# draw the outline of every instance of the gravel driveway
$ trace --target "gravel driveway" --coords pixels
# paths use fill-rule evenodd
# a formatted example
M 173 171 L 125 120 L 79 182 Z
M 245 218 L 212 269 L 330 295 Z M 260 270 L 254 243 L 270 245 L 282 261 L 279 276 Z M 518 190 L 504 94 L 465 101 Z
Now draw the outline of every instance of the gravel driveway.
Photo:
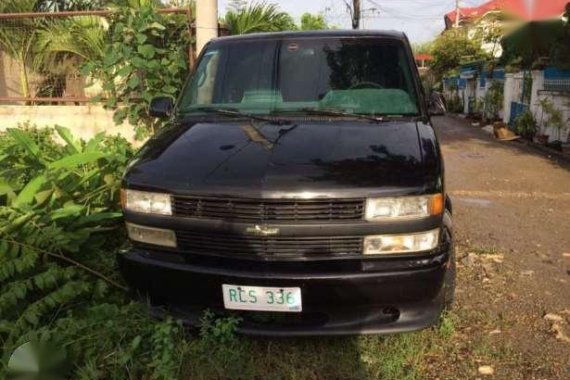
M 497 359 L 493 365 L 495 378 L 516 379 L 570 379 L 570 165 L 553 160 L 518 142 L 501 142 L 462 119 L 447 117 L 433 118 L 445 158 L 447 189 L 453 200 L 454 222 L 458 247 L 458 315 L 476 315 L 481 322 L 460 332 L 467 340 L 483 335 L 488 346 L 498 352 Z

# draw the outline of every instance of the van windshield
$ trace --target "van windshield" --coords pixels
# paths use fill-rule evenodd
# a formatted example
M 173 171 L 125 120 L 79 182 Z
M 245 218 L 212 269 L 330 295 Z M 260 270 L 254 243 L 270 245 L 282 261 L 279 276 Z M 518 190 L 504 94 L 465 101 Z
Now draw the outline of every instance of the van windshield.
M 184 89 L 178 109 L 182 113 L 203 113 L 205 108 L 228 109 L 255 114 L 303 113 L 308 110 L 324 110 L 373 115 L 418 115 L 418 97 L 404 44 L 396 40 L 373 38 L 322 38 L 310 38 L 267 40 L 219 41 L 211 44 L 199 63 L 195 73 Z

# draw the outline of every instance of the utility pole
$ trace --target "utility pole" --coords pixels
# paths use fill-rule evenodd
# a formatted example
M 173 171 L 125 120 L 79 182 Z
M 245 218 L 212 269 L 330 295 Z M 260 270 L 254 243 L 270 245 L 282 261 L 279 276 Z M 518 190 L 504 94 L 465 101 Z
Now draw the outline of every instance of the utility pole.
M 361 1 L 359 0 L 353 0 L 352 25 L 353 29 L 358 29 L 360 28 L 361 10 Z
M 196 44 L 197 54 L 199 54 L 204 46 L 212 39 L 218 37 L 218 7 L 217 0 L 196 0 Z
M 460 0 L 456 0 L 456 5 L 455 24 L 455 28 L 457 28 L 459 27 L 460 15 Z

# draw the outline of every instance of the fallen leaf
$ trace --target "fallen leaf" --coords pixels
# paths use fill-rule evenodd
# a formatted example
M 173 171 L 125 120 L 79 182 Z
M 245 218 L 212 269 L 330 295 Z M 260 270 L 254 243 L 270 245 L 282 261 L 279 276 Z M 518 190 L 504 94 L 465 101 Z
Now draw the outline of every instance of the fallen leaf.
M 556 333 L 556 339 L 567 343 L 570 343 L 570 337 L 567 336 L 564 330 L 560 324 L 556 323 L 554 323 L 554 325 L 552 327 L 552 331 Z
M 481 365 L 478 369 L 479 374 L 484 375 L 492 375 L 494 374 L 494 370 L 493 367 L 486 365 L 482 366 Z
M 552 313 L 548 313 L 542 317 L 546 320 L 556 322 L 560 322 L 564 320 L 564 318 L 556 314 Z
M 502 264 L 504 260 L 504 255 L 502 254 L 487 254 L 482 257 L 486 260 L 490 260 L 498 264 Z

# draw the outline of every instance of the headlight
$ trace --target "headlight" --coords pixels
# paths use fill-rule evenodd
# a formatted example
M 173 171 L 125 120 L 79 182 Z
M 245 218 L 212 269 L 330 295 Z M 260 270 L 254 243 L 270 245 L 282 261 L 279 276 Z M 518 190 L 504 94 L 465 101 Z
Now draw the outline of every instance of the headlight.
M 171 202 L 171 198 L 169 194 L 156 193 L 125 189 L 121 189 L 121 199 L 122 205 L 125 210 L 142 213 L 146 213 L 162 215 L 172 215 Z
M 364 244 L 364 255 L 383 255 L 405 253 L 410 253 L 428 251 L 437 247 L 439 240 L 439 229 L 426 232 L 413 234 L 391 235 L 378 235 L 365 237 Z
M 176 240 L 176 236 L 173 230 L 161 229 L 156 228 L 137 225 L 136 224 L 126 223 L 129 238 L 134 241 L 150 244 L 169 247 L 176 248 L 177 245 Z
M 375 221 L 387 219 L 402 218 L 420 218 L 432 215 L 438 215 L 442 213 L 443 209 L 443 198 L 442 194 L 434 194 L 432 195 L 401 197 L 373 198 L 367 199 L 366 208 L 366 220 L 371 221 Z

